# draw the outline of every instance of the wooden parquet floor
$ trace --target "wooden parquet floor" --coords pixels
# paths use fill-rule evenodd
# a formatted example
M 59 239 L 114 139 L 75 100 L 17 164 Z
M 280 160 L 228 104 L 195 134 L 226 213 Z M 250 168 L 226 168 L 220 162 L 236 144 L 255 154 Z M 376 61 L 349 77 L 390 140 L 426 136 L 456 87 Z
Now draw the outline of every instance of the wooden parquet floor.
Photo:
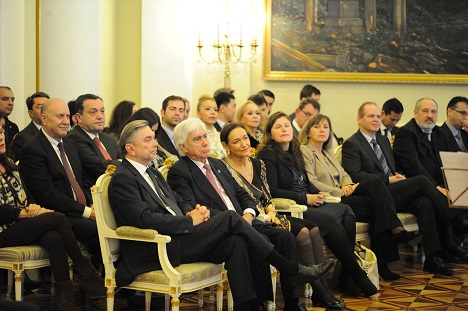
M 378 310 L 409 310 L 413 311 L 446 310 L 454 311 L 459 310 L 468 310 L 468 263 L 451 264 L 456 274 L 450 277 L 442 276 L 422 272 L 421 254 L 412 253 L 409 249 L 400 252 L 401 260 L 390 265 L 392 271 L 402 274 L 402 279 L 392 282 L 380 281 L 380 291 L 372 298 L 360 297 L 352 297 L 344 295 L 338 290 L 333 290 L 337 297 L 343 298 L 347 304 L 347 310 L 371 311 Z M 24 300 L 40 306 L 42 310 L 57 310 L 55 299 L 50 294 L 50 290 L 43 288 L 26 293 Z M 180 309 L 182 311 L 216 311 L 215 305 L 209 303 L 209 293 L 207 289 L 204 296 L 205 303 L 203 309 L 198 308 L 198 293 L 182 295 Z M 115 311 L 135 311 L 139 309 L 129 309 L 125 300 L 116 298 Z M 326 309 L 313 306 L 312 301 L 308 298 L 300 298 L 309 311 L 317 311 Z M 284 305 L 279 282 L 278 287 L 276 306 L 276 310 L 282 310 Z M 82 306 L 82 310 L 89 310 L 93 311 L 93 307 L 85 306 L 83 294 L 79 292 L 76 297 Z M 223 308 L 227 310 L 226 300 Z M 6 299 L 4 294 L 1 299 Z

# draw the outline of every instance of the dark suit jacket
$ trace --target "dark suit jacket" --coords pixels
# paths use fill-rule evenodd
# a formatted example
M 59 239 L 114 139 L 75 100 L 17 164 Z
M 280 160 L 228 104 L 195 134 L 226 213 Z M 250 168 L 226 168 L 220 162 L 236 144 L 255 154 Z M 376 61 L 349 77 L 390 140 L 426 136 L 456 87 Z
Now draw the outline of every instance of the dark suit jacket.
M 450 146 L 453 151 L 461 151 L 461 150 L 457 142 L 450 129 L 445 122 L 444 123 L 441 127 L 441 128 L 447 136 L 448 142 Z M 460 130 L 462 140 L 466 148 L 468 148 L 468 134 L 465 130 Z
M 294 182 L 294 175 L 292 166 L 282 161 L 281 160 L 277 151 L 270 147 L 265 147 L 258 153 L 257 158 L 263 160 L 266 166 L 267 178 L 271 194 L 273 198 L 288 198 L 293 200 L 300 204 L 307 204 L 307 200 L 306 193 L 314 194 L 320 191 L 310 183 L 307 177 L 307 174 L 304 170 L 308 191 L 300 192 L 292 189 Z
M 160 128 L 157 132 L 156 137 L 159 145 L 167 151 L 172 154 L 178 156 L 176 157 L 180 157 L 180 156 L 177 150 L 172 142 L 164 129 L 165 128 Z
M 77 126 L 66 136 L 74 141 L 79 151 L 79 156 L 85 175 L 84 184 L 85 188 L 91 188 L 95 183 L 98 177 L 104 173 L 108 165 L 111 164 L 118 166 L 121 162 L 116 159 L 121 159 L 122 155 L 118 146 L 114 138 L 107 134 L 103 133 L 99 133 L 99 139 L 113 160 L 106 160 L 94 142 L 90 137 L 80 126 Z
M 21 158 L 21 153 L 22 149 L 26 143 L 32 139 L 39 131 L 39 130 L 32 120 L 28 126 L 18 133 L 14 138 L 11 145 L 11 148 L 14 155 L 14 160 L 20 160 Z
M 191 217 L 181 216 L 174 216 L 167 211 L 154 191 L 142 176 L 128 160 L 123 159 L 122 163 L 116 170 L 109 186 L 109 200 L 115 216 L 117 226 L 133 226 L 144 229 L 156 229 L 160 234 L 171 235 L 172 240 L 167 246 L 169 259 L 173 265 L 178 266 L 181 261 L 181 252 L 178 236 L 194 233 L 194 229 Z M 152 247 L 149 243 L 129 241 L 120 241 L 121 260 L 118 266 L 116 274 L 117 286 L 128 285 L 139 274 L 161 268 L 157 256 L 157 246 Z M 156 170 L 151 169 L 165 195 L 183 209 L 184 204 L 179 196 L 169 188 L 162 175 Z M 185 209 L 192 210 L 187 205 Z
M 75 200 L 71 185 L 61 161 L 49 141 L 41 130 L 38 134 L 23 147 L 22 154 L 22 158 L 19 164 L 20 171 L 26 183 L 28 189 L 31 194 L 41 206 L 66 214 L 67 216 L 82 217 L 85 206 Z M 87 205 L 90 207 L 92 202 L 90 193 L 83 186 L 83 174 L 81 164 L 78 155 L 78 151 L 73 141 L 65 137 L 62 140 L 69 161 L 77 181 L 82 188 L 86 197 Z
M 417 124 L 414 118 L 398 130 L 395 136 L 393 147 L 397 168 L 402 170 L 402 173 L 409 177 L 424 175 L 430 179 L 434 185 L 444 186 L 444 183 L 441 170 L 442 164 L 439 151 L 452 151 L 445 134 L 441 128 L 436 125 L 432 131 L 431 138 L 431 142 L 427 139 L 425 135 Z
M 17 125 L 6 117 L 5 118 L 5 133 L 6 149 L 6 153 L 9 157 L 13 157 L 13 152 L 11 148 L 11 143 L 16 135 L 19 133 L 19 129 Z
M 191 208 L 190 210 L 198 204 L 206 206 L 212 211 L 213 216 L 219 211 L 226 211 L 228 209 L 224 202 L 205 175 L 193 161 L 188 156 L 183 156 L 180 160 L 175 163 L 170 169 L 168 173 L 168 182 L 172 189 L 174 189 Z M 233 204 L 237 212 L 242 215 L 244 209 L 249 208 L 254 209 L 258 215 L 258 212 L 254 201 L 250 196 L 234 179 L 231 173 L 222 161 L 213 158 L 209 158 L 209 162 L 213 173 L 217 178 L 223 187 Z
M 351 177 L 354 182 L 362 182 L 377 176 L 387 185 L 389 182 L 389 176 L 385 174 L 385 172 L 378 159 L 375 152 L 362 133 L 358 130 L 357 132 L 344 142 L 342 149 L 342 165 L 344 169 Z M 396 174 L 395 165 L 392 151 L 389 140 L 384 135 L 376 135 L 376 139 L 385 157 L 388 166 L 392 174 Z
M 218 122 L 217 122 L 213 124 L 215 125 L 214 126 L 217 131 L 220 132 L 222 129 Z

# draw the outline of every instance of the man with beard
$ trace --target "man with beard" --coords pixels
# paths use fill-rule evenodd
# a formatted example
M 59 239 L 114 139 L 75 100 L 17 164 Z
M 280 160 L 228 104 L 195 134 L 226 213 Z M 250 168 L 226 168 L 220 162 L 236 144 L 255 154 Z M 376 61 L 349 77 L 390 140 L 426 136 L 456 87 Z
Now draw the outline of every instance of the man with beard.
M 442 164 L 439 151 L 452 151 L 445 134 L 439 126 L 436 126 L 438 111 L 438 106 L 434 99 L 426 98 L 421 98 L 416 103 L 414 111 L 414 118 L 405 125 L 399 129 L 395 136 L 394 145 L 394 151 L 397 167 L 402 173 L 408 177 L 423 175 L 427 176 L 442 194 L 448 195 L 445 188 L 441 169 Z

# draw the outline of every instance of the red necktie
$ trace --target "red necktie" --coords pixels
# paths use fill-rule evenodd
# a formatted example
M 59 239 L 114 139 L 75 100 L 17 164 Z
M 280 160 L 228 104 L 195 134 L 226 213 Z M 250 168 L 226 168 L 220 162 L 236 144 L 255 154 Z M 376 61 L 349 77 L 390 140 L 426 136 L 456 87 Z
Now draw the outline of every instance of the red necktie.
M 72 187 L 78 201 L 82 204 L 86 206 L 86 199 L 84 194 L 73 173 L 65 152 L 64 147 L 62 142 L 61 141 L 58 145 L 58 147 L 60 152 L 60 156 L 65 170 Z
M 101 142 L 98 137 L 99 136 L 95 136 L 93 140 L 96 145 L 105 159 L 108 160 L 112 160 L 111 156 L 109 154 L 103 146 Z

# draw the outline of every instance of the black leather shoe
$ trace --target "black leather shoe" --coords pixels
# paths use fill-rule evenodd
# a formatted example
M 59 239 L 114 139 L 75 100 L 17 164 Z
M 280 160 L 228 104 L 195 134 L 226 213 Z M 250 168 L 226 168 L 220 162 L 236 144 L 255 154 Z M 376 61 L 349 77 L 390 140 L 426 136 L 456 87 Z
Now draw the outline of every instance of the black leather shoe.
M 314 306 L 323 307 L 321 308 L 336 310 L 342 310 L 346 308 L 346 304 L 343 300 L 339 299 L 335 300 L 332 302 L 326 302 L 318 298 L 314 297 L 313 296 L 312 301 Z
M 298 264 L 299 269 L 297 274 L 291 278 L 291 282 L 295 285 L 306 283 L 311 283 L 316 280 L 320 278 L 324 275 L 334 266 L 335 260 L 333 259 L 328 259 L 322 263 L 310 266 L 306 265 Z
M 457 257 L 463 262 L 468 262 L 468 251 L 464 248 L 460 246 L 456 246 L 456 247 L 451 248 L 448 250 L 450 254 L 451 254 Z
M 441 251 L 438 253 L 439 255 L 438 257 L 442 258 L 446 263 L 458 263 L 460 262 L 460 258 L 451 254 L 447 251 Z
M 24 283 L 24 289 L 28 291 L 31 291 L 38 288 L 42 286 L 42 282 L 38 281 L 35 281 L 29 278 L 29 277 L 25 272 Z
M 421 241 L 423 235 L 411 233 L 405 230 L 403 230 L 399 233 L 395 234 L 392 235 L 392 239 L 398 244 L 407 244 L 412 247 L 416 245 Z
M 449 267 L 446 264 L 440 257 L 435 256 L 430 258 L 426 258 L 423 268 L 424 271 L 436 274 L 449 276 L 453 275 L 454 271 Z
M 282 311 L 307 311 L 307 309 L 303 304 L 299 303 L 293 305 L 287 304 L 286 303 Z

